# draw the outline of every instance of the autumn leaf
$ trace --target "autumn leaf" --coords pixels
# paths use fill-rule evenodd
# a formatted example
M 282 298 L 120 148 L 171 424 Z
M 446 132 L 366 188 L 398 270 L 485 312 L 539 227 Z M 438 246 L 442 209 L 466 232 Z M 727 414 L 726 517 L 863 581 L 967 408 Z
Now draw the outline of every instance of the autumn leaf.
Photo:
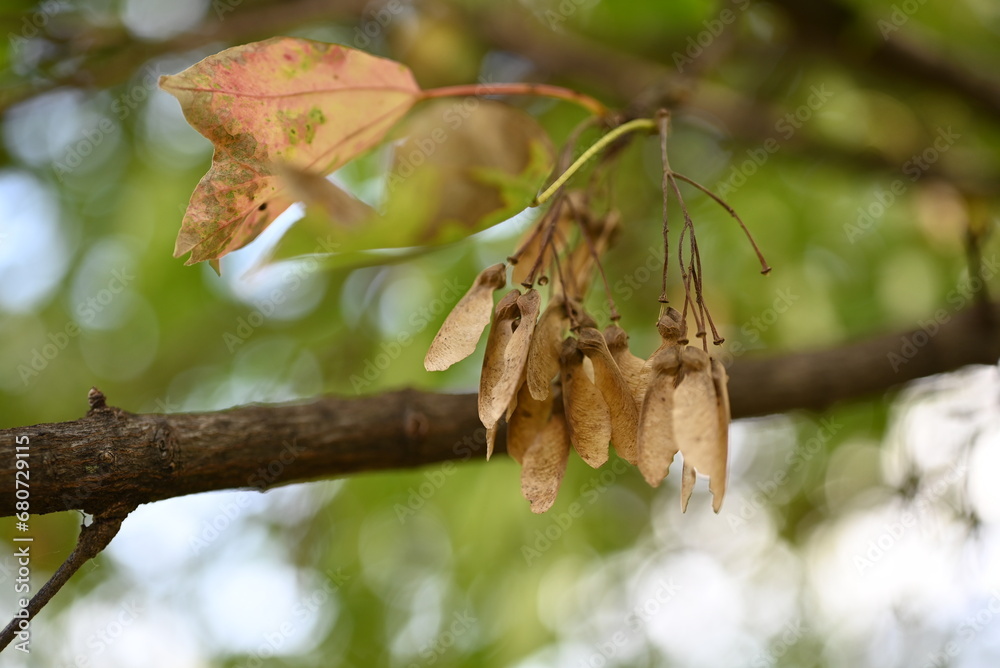
M 175 258 L 192 252 L 187 264 L 216 259 L 249 243 L 295 200 L 274 166 L 284 163 L 322 177 L 378 143 L 419 98 L 421 93 L 409 70 L 401 64 L 346 47 L 297 38 L 279 37 L 221 51 L 176 75 L 161 77 L 159 86 L 177 98 L 189 123 L 216 146 L 211 168 L 199 183 L 189 203 L 175 247 Z

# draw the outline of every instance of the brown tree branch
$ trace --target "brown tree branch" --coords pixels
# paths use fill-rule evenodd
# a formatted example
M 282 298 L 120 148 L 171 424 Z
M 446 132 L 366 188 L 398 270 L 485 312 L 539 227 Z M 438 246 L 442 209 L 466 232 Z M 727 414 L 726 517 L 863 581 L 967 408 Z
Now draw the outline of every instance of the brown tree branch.
M 212 413 L 136 415 L 104 404 L 103 394 L 92 393 L 90 412 L 81 420 L 0 430 L 0 517 L 14 514 L 15 444 L 28 436 L 32 477 L 31 513 L 40 514 L 77 508 L 99 516 L 113 509 L 204 491 L 238 488 L 266 489 L 270 486 L 365 471 L 415 467 L 445 460 L 464 460 L 484 455 L 485 431 L 479 422 L 475 395 L 452 395 L 404 390 L 371 397 L 353 398 L 324 397 L 305 403 L 285 405 L 253 405 Z M 769 359 L 736 360 L 730 368 L 730 393 L 734 418 L 801 409 L 820 409 L 839 401 L 864 397 L 920 377 L 950 371 L 971 364 L 995 364 L 1000 354 L 1000 304 L 981 304 L 953 314 L 942 311 L 922 329 L 894 333 L 822 351 L 798 353 Z

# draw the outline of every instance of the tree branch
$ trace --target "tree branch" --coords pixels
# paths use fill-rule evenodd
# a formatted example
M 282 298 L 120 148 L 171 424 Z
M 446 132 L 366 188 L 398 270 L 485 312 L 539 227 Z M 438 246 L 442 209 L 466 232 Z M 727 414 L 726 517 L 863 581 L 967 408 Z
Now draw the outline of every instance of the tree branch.
M 452 395 L 406 390 L 359 398 L 324 397 L 305 403 L 285 405 L 252 405 L 211 413 L 137 415 L 105 405 L 102 394 L 92 390 L 90 412 L 81 420 L 0 430 L 0 517 L 14 514 L 15 442 L 26 435 L 30 441 L 33 515 L 79 508 L 98 517 L 111 509 L 200 492 L 236 488 L 266 489 L 270 486 L 372 470 L 408 468 L 454 459 L 465 460 L 484 454 L 485 432 L 478 420 L 476 395 Z M 995 364 L 1000 354 L 1000 304 L 981 304 L 956 313 L 939 312 L 931 327 L 881 336 L 823 351 L 797 353 L 770 359 L 736 360 L 730 367 L 730 393 L 734 418 L 801 409 L 821 409 L 836 402 L 860 398 L 924 376 L 950 371 L 971 364 Z

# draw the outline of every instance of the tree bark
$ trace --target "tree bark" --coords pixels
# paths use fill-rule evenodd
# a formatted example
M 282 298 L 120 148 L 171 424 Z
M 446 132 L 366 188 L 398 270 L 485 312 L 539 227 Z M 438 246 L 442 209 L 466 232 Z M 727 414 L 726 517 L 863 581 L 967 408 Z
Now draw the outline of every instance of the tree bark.
M 410 468 L 447 460 L 465 460 L 485 454 L 485 431 L 479 421 L 475 394 L 454 395 L 405 390 L 361 398 L 322 397 L 305 403 L 277 405 L 252 405 L 211 413 L 137 415 L 107 405 L 101 392 L 91 389 L 89 413 L 80 420 L 0 430 L 0 517 L 15 513 L 15 444 L 28 444 L 30 480 L 30 513 L 39 514 L 75 509 L 98 515 L 123 504 L 130 506 L 198 492 L 237 488 L 266 489 L 275 485 L 383 469 Z M 805 409 L 821 409 L 839 401 L 860 398 L 918 378 L 974 364 L 994 364 L 1000 356 L 1000 305 L 982 303 L 956 314 L 939 313 L 934 326 L 874 338 L 823 351 L 796 353 L 769 359 L 735 360 L 730 366 L 730 394 L 734 418 Z

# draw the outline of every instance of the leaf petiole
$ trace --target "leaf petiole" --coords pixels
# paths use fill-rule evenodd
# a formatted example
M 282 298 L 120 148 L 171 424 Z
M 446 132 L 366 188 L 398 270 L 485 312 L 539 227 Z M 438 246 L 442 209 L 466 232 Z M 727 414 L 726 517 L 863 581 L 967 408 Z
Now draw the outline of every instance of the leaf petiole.
M 515 83 L 481 83 L 450 86 L 425 90 L 421 94 L 421 99 L 463 96 L 480 97 L 494 95 L 527 95 L 547 97 L 564 100 L 575 104 L 602 118 L 609 116 L 609 111 L 601 102 L 594 98 L 567 88 L 545 84 Z

